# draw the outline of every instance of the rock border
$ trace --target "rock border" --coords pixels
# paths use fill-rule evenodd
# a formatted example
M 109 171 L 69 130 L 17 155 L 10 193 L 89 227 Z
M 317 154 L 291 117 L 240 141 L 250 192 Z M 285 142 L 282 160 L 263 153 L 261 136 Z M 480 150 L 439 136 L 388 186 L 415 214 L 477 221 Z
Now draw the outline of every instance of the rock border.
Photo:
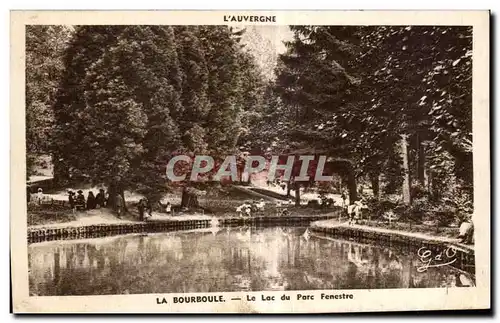
M 329 226 L 317 222 L 311 224 L 310 231 L 321 233 L 327 236 L 334 236 L 352 239 L 359 242 L 375 242 L 388 245 L 396 244 L 408 248 L 417 250 L 424 247 L 431 251 L 434 256 L 444 251 L 450 246 L 455 248 L 457 261 L 452 265 L 471 274 L 475 274 L 475 254 L 472 246 L 441 240 L 438 238 L 408 235 L 400 231 L 388 231 L 366 230 L 361 227 L 343 225 Z
M 47 241 L 60 240 L 69 240 L 91 238 L 97 238 L 107 236 L 135 233 L 142 233 L 165 232 L 187 230 L 203 228 L 208 228 L 212 226 L 212 221 L 217 221 L 219 227 L 250 225 L 248 226 L 283 225 L 308 225 L 314 221 L 332 219 L 338 216 L 330 214 L 328 215 L 306 216 L 286 216 L 281 217 L 277 216 L 243 217 L 220 218 L 214 217 L 210 219 L 205 218 L 201 219 L 171 220 L 159 221 L 159 220 L 139 222 L 99 224 L 62 227 L 28 228 L 27 232 L 28 244 Z

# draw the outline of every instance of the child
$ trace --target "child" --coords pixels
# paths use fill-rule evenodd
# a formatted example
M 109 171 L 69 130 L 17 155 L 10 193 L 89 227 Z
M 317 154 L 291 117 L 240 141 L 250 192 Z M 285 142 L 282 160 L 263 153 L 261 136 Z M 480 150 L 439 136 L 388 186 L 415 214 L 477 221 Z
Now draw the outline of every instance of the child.
M 42 188 L 38 188 L 37 195 L 37 200 L 38 204 L 42 204 L 43 198 L 44 197 L 43 190 Z

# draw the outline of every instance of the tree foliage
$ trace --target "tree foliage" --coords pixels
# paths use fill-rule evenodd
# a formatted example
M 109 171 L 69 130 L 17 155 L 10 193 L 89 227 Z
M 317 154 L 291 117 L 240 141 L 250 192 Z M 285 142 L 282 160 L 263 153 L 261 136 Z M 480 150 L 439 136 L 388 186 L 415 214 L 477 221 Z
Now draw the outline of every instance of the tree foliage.
M 277 89 L 284 103 L 290 107 L 288 115 L 296 123 L 289 123 L 285 132 L 291 142 L 304 146 L 312 145 L 325 150 L 332 156 L 346 157 L 354 161 L 358 175 L 368 174 L 375 178 L 382 172 L 397 183 L 402 172 L 399 153 L 395 148 L 402 135 L 409 136 L 412 152 L 418 151 L 425 142 L 432 143 L 433 149 L 427 149 L 427 154 L 415 154 L 416 158 L 425 157 L 430 172 L 438 172 L 438 168 L 447 163 L 436 161 L 447 152 L 455 165 L 450 175 L 455 175 L 467 185 L 472 183 L 471 124 L 471 83 L 472 31 L 470 27 L 428 26 L 294 26 L 294 40 L 287 43 L 288 52 L 280 56 L 278 67 Z
M 217 157 L 236 151 L 239 138 L 247 134 L 254 110 L 260 109 L 262 90 L 260 75 L 252 57 L 242 49 L 240 42 L 243 31 L 235 31 L 225 26 L 79 26 L 76 31 L 64 55 L 64 71 L 54 106 L 54 114 L 57 126 L 52 133 L 54 140 L 51 150 L 55 157 L 57 176 L 62 179 L 78 176 L 113 187 L 118 191 L 131 188 L 156 196 L 167 189 L 168 184 L 164 168 L 171 156 L 188 151 L 191 155 L 208 154 Z
M 72 32 L 68 27 L 63 26 L 41 25 L 26 25 L 26 32 L 26 125 L 27 175 L 30 175 L 34 159 L 37 155 L 49 153 L 49 142 L 53 124 L 53 114 L 52 107 L 60 79 L 63 73 L 64 68 L 62 57 Z

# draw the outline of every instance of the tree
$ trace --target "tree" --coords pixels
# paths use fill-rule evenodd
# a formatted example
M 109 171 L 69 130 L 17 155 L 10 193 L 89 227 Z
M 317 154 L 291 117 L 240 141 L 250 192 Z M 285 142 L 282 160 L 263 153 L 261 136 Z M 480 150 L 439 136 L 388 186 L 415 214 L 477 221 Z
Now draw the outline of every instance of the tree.
M 392 111 L 400 126 L 395 128 L 396 132 L 410 135 L 411 149 L 416 160 L 416 177 L 422 185 L 425 181 L 426 163 L 426 154 L 423 146 L 429 142 L 437 142 L 436 150 L 430 154 L 441 154 L 445 149 L 455 157 L 458 166 L 454 173 L 472 183 L 472 155 L 469 149 L 471 141 L 471 68 L 472 32 L 469 27 L 459 27 L 437 26 L 430 27 L 409 26 L 407 27 L 381 27 L 365 36 L 367 48 L 373 48 L 367 51 L 368 61 L 373 62 L 379 57 L 385 57 L 371 79 L 373 83 L 381 85 L 378 92 L 382 99 L 381 106 L 385 111 Z
M 352 99 L 353 89 L 359 81 L 347 72 L 339 62 L 346 62 L 353 61 L 358 48 L 349 42 L 354 36 L 354 30 L 344 29 L 339 30 L 340 39 L 331 35 L 334 27 L 316 26 L 297 26 L 292 28 L 295 35 L 293 40 L 287 43 L 288 52 L 280 56 L 280 64 L 278 64 L 277 90 L 286 105 L 290 107 L 288 117 L 293 121 L 289 126 L 289 139 L 296 147 L 311 145 L 318 150 L 326 151 L 328 155 L 348 159 L 353 157 L 356 152 L 352 147 L 352 140 L 348 136 L 348 130 L 359 128 L 359 122 L 352 113 L 353 107 L 346 105 Z M 356 200 L 357 196 L 355 185 L 350 185 L 350 201 Z M 353 170 L 348 172 L 352 182 L 355 175 Z
M 178 146 L 178 128 L 171 115 L 179 112 L 181 108 L 180 97 L 181 81 L 173 33 L 170 27 L 156 26 L 86 26 L 79 29 L 67 53 L 67 68 L 56 106 L 58 123 L 62 126 L 56 134 L 58 144 L 53 150 L 72 174 L 82 174 L 96 184 L 107 184 L 111 196 L 123 193 L 124 189 L 132 188 L 139 189 L 148 194 L 166 189 L 166 179 L 163 162 L 170 152 Z
M 54 178 L 56 182 L 63 183 L 79 175 L 80 169 L 84 168 L 80 163 L 85 163 L 86 158 L 81 158 L 85 151 L 81 144 L 82 137 L 87 134 L 86 124 L 80 121 L 81 114 L 87 105 L 85 101 L 85 80 L 87 69 L 101 58 L 107 48 L 116 43 L 118 34 L 122 28 L 106 26 L 81 26 L 75 28 L 74 34 L 63 55 L 64 72 L 58 87 L 53 110 L 55 119 L 50 149 L 53 155 L 54 169 Z M 102 124 L 105 125 L 105 119 Z
M 182 90 L 181 97 L 182 109 L 181 113 L 173 115 L 179 123 L 183 142 L 186 149 L 191 152 L 198 153 L 203 153 L 207 151 L 207 144 L 205 140 L 206 135 L 204 125 L 211 107 L 208 95 L 208 85 L 209 71 L 204 49 L 199 36 L 201 30 L 196 26 L 175 26 L 174 30 L 177 43 L 177 53 L 182 71 Z
M 63 67 L 62 56 L 72 33 L 71 29 L 64 26 L 38 25 L 26 25 L 26 132 L 27 166 L 27 175 L 29 176 L 32 170 L 32 165 L 36 156 L 42 154 L 49 153 L 50 137 L 53 125 L 53 113 L 52 109 L 58 84 L 63 73 Z
M 209 71 L 208 88 L 208 96 L 211 107 L 207 117 L 205 125 L 206 131 L 210 134 L 206 139 L 208 146 L 208 150 L 212 156 L 220 157 L 230 152 L 235 152 L 236 142 L 241 125 L 239 117 L 243 107 L 237 105 L 238 99 L 238 95 L 242 86 L 239 82 L 239 49 L 238 41 L 239 33 L 233 36 L 233 32 L 230 28 L 223 26 L 204 26 L 200 28 L 200 38 L 201 38 Z
M 425 151 L 421 146 L 426 141 L 437 140 L 440 147 L 452 153 L 458 162 L 456 171 L 462 170 L 462 177 L 467 178 L 466 170 L 471 171 L 468 150 L 470 146 L 470 85 L 470 27 L 366 26 L 293 26 L 294 39 L 287 44 L 288 52 L 280 56 L 282 66 L 278 69 L 277 88 L 284 102 L 296 110 L 287 115 L 296 121 L 290 128 L 290 138 L 296 142 L 327 150 L 329 154 L 350 159 L 355 162 L 355 170 L 358 175 L 368 174 L 371 179 L 373 188 L 378 190 L 380 174 L 384 168 L 386 173 L 401 176 L 409 176 L 410 169 L 401 169 L 402 164 L 393 162 L 399 159 L 393 152 L 403 134 L 414 145 L 409 151 L 418 151 L 418 175 L 421 181 L 425 170 Z M 452 76 L 459 80 L 455 87 Z

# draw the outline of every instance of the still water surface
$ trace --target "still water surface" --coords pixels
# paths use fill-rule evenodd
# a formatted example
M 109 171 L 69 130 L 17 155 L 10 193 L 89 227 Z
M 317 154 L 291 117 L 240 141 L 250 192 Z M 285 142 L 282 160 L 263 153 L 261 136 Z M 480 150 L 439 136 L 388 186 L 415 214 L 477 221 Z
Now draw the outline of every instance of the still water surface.
M 83 295 L 106 294 L 173 293 L 231 291 L 385 288 L 454 287 L 458 281 L 457 270 L 449 266 L 430 268 L 424 272 L 416 271 L 422 264 L 414 251 L 393 247 L 362 244 L 355 242 L 314 236 L 305 228 L 289 227 L 268 228 L 221 228 L 136 235 L 127 235 L 93 239 L 36 243 L 29 246 L 30 295 Z

